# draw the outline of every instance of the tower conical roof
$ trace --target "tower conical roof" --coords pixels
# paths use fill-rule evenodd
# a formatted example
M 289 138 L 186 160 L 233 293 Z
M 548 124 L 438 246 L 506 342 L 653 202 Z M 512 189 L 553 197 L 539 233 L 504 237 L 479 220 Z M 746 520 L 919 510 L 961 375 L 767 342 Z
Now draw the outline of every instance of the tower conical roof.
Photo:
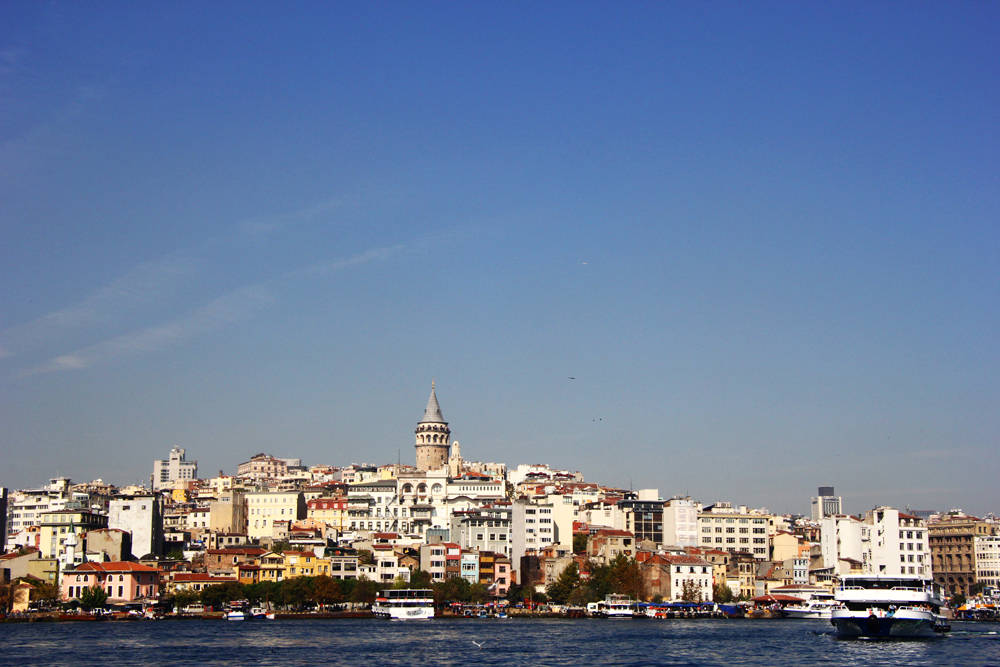
M 433 381 L 432 383 L 432 389 L 426 409 L 423 417 L 419 423 L 446 423 L 443 418 L 439 404 L 436 395 Z

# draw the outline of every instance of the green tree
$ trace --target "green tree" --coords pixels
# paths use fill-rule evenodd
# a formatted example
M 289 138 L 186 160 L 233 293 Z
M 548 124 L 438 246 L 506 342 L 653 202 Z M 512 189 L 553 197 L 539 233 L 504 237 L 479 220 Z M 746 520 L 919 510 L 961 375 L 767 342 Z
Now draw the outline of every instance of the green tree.
M 560 604 L 564 604 L 580 583 L 579 569 L 576 562 L 572 562 L 563 569 L 558 578 L 549 585 L 546 590 L 548 597 L 553 603 Z
M 80 597 L 80 602 L 82 607 L 87 610 L 104 607 L 108 599 L 109 595 L 102 587 L 95 585 L 82 591 Z
M 573 541 L 572 548 L 574 553 L 582 553 L 587 551 L 588 535 L 585 533 L 576 533 L 573 537 Z
M 374 602 L 377 596 L 377 592 L 375 582 L 369 580 L 363 575 L 357 579 L 352 596 L 351 601 L 357 603 L 370 604 Z
M 292 606 L 298 611 L 301 611 L 303 605 L 312 598 L 313 595 L 311 578 L 303 577 L 297 577 L 283 581 L 284 604 Z
M 691 579 L 685 579 L 682 584 L 681 594 L 681 598 L 684 602 L 697 603 L 702 601 L 702 595 L 700 587 Z
M 358 565 L 369 565 L 374 564 L 374 558 L 373 554 L 371 550 L 364 549 L 360 549 L 357 551 Z
M 170 600 L 173 604 L 176 610 L 179 611 L 199 600 L 199 595 L 197 592 L 189 590 L 179 590 L 175 592 Z
M 325 575 L 315 577 L 313 583 L 311 600 L 322 607 L 326 605 L 339 603 L 342 598 L 339 586 L 337 580 Z
M 482 604 L 488 599 L 489 595 L 488 587 L 484 584 L 478 582 L 469 586 L 467 601 L 474 604 Z
M 278 541 L 273 543 L 270 550 L 275 553 L 280 554 L 286 550 L 290 550 L 290 544 L 286 541 Z
M 246 598 L 244 586 L 238 582 L 226 582 L 226 583 L 209 586 L 203 589 L 200 594 L 201 603 L 217 611 L 222 609 L 225 604 L 232 601 L 242 600 Z
M 953 609 L 957 609 L 966 603 L 967 599 L 965 595 L 961 593 L 957 593 L 952 596 L 950 605 Z
M 713 586 L 713 600 L 718 603 L 729 603 L 733 601 L 734 597 L 732 589 L 726 583 L 718 583 Z
M 430 589 L 432 584 L 432 577 L 430 573 L 426 571 L 417 569 L 411 573 L 409 584 L 406 588 L 415 589 Z

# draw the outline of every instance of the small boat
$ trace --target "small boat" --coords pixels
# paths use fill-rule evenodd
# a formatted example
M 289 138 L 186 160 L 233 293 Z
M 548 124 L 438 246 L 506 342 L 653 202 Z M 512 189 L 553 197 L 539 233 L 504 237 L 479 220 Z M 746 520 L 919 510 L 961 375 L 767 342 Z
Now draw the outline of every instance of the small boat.
M 242 610 L 231 610 L 225 613 L 225 619 L 231 621 L 238 621 L 249 620 L 253 618 L 251 614 Z
M 842 609 L 844 605 L 834 600 L 813 598 L 798 605 L 789 605 L 784 607 L 783 610 L 785 617 L 795 619 L 830 619 L 834 609 Z
M 433 595 L 433 590 L 427 589 L 391 589 L 383 591 L 372 606 L 372 612 L 376 617 L 387 618 L 394 620 L 425 620 L 434 618 Z

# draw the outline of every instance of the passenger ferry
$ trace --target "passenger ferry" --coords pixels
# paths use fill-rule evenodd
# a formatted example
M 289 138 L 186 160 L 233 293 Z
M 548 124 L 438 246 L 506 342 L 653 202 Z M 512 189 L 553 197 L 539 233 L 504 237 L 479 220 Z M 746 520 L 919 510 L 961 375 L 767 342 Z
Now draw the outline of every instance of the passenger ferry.
M 434 618 L 433 591 L 429 589 L 389 589 L 382 592 L 373 605 L 372 610 L 375 616 L 397 620 L 419 620 Z
M 927 637 L 950 629 L 947 619 L 939 613 L 944 602 L 940 586 L 927 579 L 918 576 L 912 577 L 903 576 L 885 577 L 874 575 L 850 576 L 844 576 L 835 594 L 835 600 L 843 604 L 845 608 L 832 610 L 831 621 L 840 636 L 898 637 Z
M 588 604 L 588 612 L 591 616 L 601 618 L 632 618 L 636 612 L 636 604 L 628 595 L 614 594 L 608 594 L 604 601 Z

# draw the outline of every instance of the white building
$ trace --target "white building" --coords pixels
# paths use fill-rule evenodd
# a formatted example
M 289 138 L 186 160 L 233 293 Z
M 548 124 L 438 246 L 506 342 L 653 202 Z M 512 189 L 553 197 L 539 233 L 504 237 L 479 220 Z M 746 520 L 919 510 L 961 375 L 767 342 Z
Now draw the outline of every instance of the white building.
M 162 510 L 160 497 L 151 495 L 137 495 L 112 498 L 109 504 L 108 517 L 108 528 L 126 531 L 131 534 L 132 555 L 137 559 L 142 558 L 149 554 L 158 555 L 162 554 L 163 544 L 163 525 Z
M 771 538 L 775 532 L 775 517 L 763 510 L 748 509 L 744 506 L 732 507 L 730 503 L 716 503 L 698 514 L 698 524 L 699 546 L 705 549 L 709 548 L 729 552 L 750 552 L 756 560 L 767 560 L 770 554 Z
M 153 492 L 171 487 L 176 481 L 190 481 L 198 478 L 197 471 L 197 461 L 185 461 L 185 450 L 176 446 L 171 449 L 168 459 L 154 461 L 154 469 L 151 479 Z
M 835 567 L 839 574 L 849 574 L 852 562 L 859 563 L 863 573 L 890 576 L 911 575 L 928 576 L 932 573 L 928 531 L 922 519 L 902 513 L 895 509 L 887 507 L 878 507 L 866 513 L 863 519 L 842 515 L 826 517 L 822 520 L 821 537 L 821 549 L 824 567 Z
M 304 494 L 300 491 L 290 491 L 286 492 L 249 492 L 245 494 L 247 518 L 247 535 L 252 540 L 259 540 L 263 538 L 277 538 L 283 531 L 287 531 L 288 523 L 306 518 L 307 510 Z
M 671 546 L 687 546 L 694 547 L 698 546 L 698 514 L 702 504 L 692 501 L 690 497 L 682 497 L 676 496 L 665 502 L 663 511 L 664 544 Z
M 450 539 L 458 544 L 464 549 L 479 551 L 490 551 L 509 556 L 511 552 L 511 517 L 512 511 L 509 505 L 453 512 L 450 522 Z
M 976 569 L 976 582 L 995 588 L 1000 586 L 1000 536 L 992 535 L 988 536 L 974 536 L 974 545 Z
M 511 531 L 511 551 L 510 556 L 513 568 L 517 574 L 520 582 L 520 560 L 527 552 L 551 548 L 555 551 L 557 556 L 572 554 L 574 507 L 571 495 L 551 495 L 541 499 L 518 498 L 512 504 Z
M 72 491 L 70 478 L 59 477 L 50 479 L 48 484 L 43 487 L 16 491 L 9 493 L 7 499 L 7 511 L 5 516 L 7 523 L 7 543 L 11 543 L 15 535 L 27 528 L 40 525 L 42 515 L 49 512 L 65 509 L 68 503 L 74 503 L 78 506 L 89 507 L 90 494 Z

